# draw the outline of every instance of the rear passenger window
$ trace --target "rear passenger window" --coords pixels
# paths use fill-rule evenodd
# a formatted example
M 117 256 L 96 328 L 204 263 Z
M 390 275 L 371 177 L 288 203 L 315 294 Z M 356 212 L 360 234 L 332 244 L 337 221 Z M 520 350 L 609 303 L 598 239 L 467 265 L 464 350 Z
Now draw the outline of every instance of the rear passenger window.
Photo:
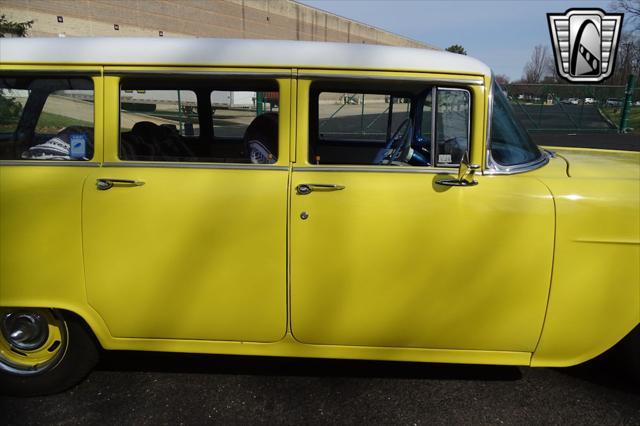
M 195 92 L 191 90 L 123 90 L 121 94 L 121 128 L 126 132 L 130 131 L 141 119 L 151 119 L 161 126 L 165 125 L 175 131 L 182 136 L 195 136 L 199 134 L 199 125 L 197 111 L 197 100 Z
M 271 164 L 276 162 L 278 151 L 278 87 L 276 81 L 214 81 L 202 79 L 167 80 L 163 79 L 123 79 L 120 93 L 120 140 L 119 155 L 122 160 L 149 161 L 233 163 Z
M 77 161 L 88 160 L 93 157 L 94 119 L 94 103 L 93 81 L 87 78 L 0 78 L 0 159 L 9 160 L 73 160 Z
M 213 116 L 213 127 L 216 137 L 223 138 L 238 139 L 243 137 L 248 127 L 255 118 L 263 113 L 272 112 L 277 112 L 278 108 L 278 92 L 235 91 L 229 90 L 215 90 L 211 92 L 211 104 Z

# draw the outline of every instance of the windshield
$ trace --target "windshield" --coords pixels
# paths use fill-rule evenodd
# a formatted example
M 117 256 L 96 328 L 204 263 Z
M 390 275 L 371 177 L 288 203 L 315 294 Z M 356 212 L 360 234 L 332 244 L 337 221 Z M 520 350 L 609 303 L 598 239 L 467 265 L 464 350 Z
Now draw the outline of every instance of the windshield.
M 502 89 L 494 80 L 492 84 L 494 85 L 493 96 L 493 108 L 491 122 L 490 149 L 492 159 L 497 163 L 504 166 L 510 166 L 529 163 L 537 160 L 541 157 L 542 153 L 535 143 L 532 141 L 520 122 L 516 118 L 508 99 Z

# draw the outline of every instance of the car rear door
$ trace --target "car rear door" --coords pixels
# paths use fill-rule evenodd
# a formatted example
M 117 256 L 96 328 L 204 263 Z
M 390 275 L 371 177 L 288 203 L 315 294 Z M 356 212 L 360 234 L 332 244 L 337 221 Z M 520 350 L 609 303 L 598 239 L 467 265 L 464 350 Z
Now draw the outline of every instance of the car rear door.
M 290 70 L 269 71 L 232 70 L 233 81 L 220 71 L 200 72 L 194 81 L 192 73 L 169 72 L 164 79 L 161 72 L 152 73 L 153 82 L 121 68 L 105 77 L 106 106 L 105 163 L 86 179 L 83 196 L 83 237 L 88 302 L 102 316 L 113 337 L 123 337 L 272 342 L 281 339 L 286 331 L 286 226 L 288 165 Z M 254 84 L 279 93 L 280 102 L 271 108 L 279 118 L 278 158 L 273 164 L 252 164 L 246 159 L 234 159 L 232 155 L 243 155 L 242 134 L 258 112 L 254 106 L 217 106 L 207 104 L 208 94 L 203 88 L 217 86 L 245 94 L 251 91 Z M 171 141 L 186 144 L 193 158 L 166 158 L 147 136 L 161 127 L 172 134 Z M 207 120 L 206 108 L 215 110 L 213 128 Z M 237 136 L 228 129 L 240 126 Z M 127 107 L 121 105 L 119 98 L 127 99 Z M 213 131 L 221 134 L 213 140 Z

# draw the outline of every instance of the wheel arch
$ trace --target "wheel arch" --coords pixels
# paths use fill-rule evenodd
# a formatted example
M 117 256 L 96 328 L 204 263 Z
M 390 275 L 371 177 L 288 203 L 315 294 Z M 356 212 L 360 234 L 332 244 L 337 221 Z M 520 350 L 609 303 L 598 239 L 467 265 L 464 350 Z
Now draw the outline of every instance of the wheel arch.
M 100 316 L 89 307 L 85 307 L 77 306 L 65 303 L 49 303 L 38 301 L 25 300 L 20 303 L 3 303 L 1 307 L 6 308 L 29 308 L 52 309 L 57 311 L 62 315 L 65 320 L 77 320 L 92 337 L 97 346 L 103 349 L 108 348 L 111 336 L 106 325 Z

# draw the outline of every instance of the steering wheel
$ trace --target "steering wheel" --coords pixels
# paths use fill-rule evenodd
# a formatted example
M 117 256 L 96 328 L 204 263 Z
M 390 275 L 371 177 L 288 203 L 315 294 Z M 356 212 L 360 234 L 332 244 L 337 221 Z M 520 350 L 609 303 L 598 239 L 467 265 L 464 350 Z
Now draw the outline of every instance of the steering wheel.
M 373 163 L 379 165 L 388 164 L 399 157 L 404 144 L 403 141 L 406 136 L 410 126 L 411 119 L 408 117 L 403 120 L 391 137 L 383 149 L 378 152 Z

